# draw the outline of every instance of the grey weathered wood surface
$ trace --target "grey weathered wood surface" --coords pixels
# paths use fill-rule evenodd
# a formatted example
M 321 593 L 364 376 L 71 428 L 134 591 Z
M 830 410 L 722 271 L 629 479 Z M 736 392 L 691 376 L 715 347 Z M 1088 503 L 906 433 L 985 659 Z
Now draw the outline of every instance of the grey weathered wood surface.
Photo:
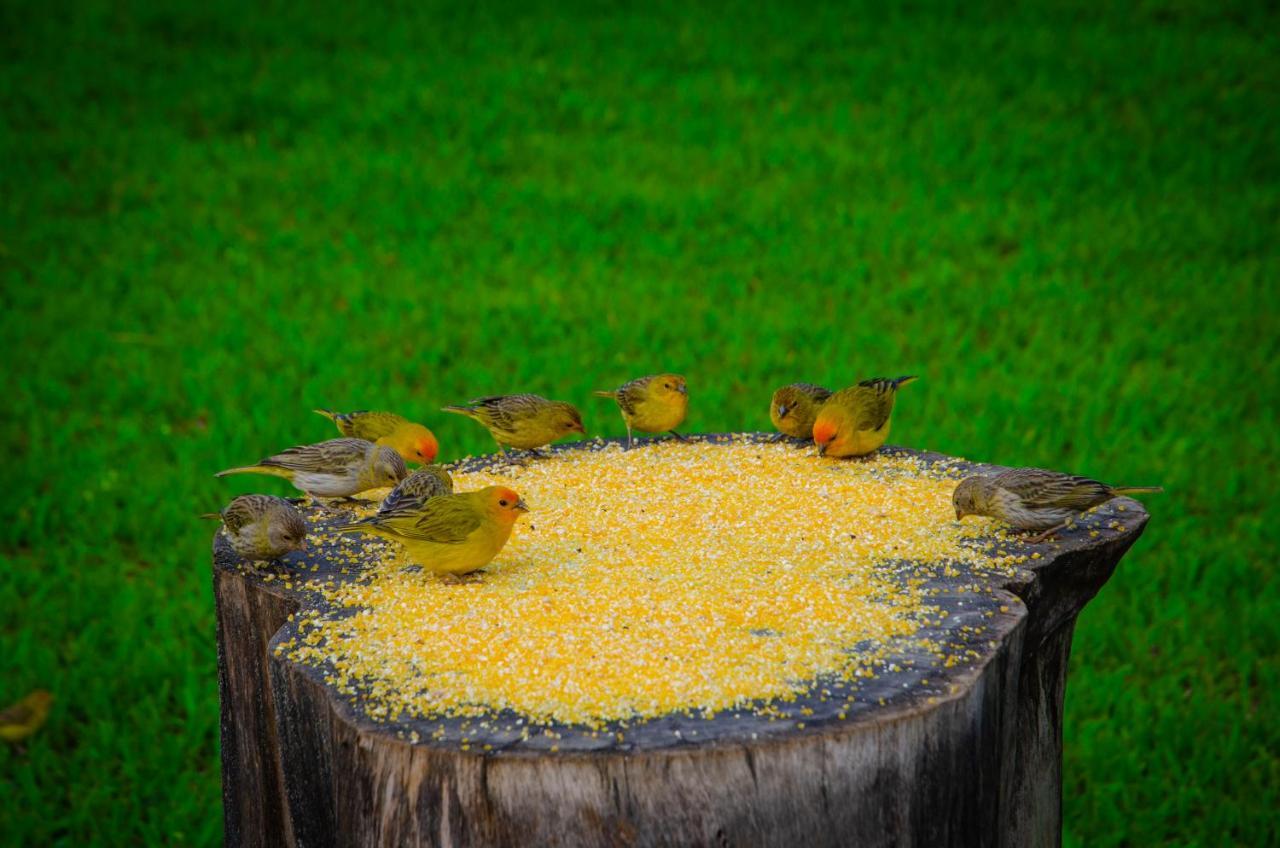
M 485 729 L 458 720 L 375 723 L 361 714 L 359 703 L 326 687 L 320 672 L 272 655 L 269 647 L 292 633 L 291 613 L 316 601 L 303 589 L 243 567 L 219 537 L 214 544 L 214 588 L 217 601 L 226 837 L 228 845 L 778 845 L 782 846 L 917 845 L 1051 846 L 1060 844 L 1062 713 L 1068 657 L 1075 620 L 1146 526 L 1147 513 L 1133 500 L 1121 499 L 1104 507 L 1054 543 L 1034 546 L 1044 557 L 984 592 L 973 592 L 974 575 L 934 580 L 932 601 L 950 613 L 930 636 L 975 659 L 946 669 L 904 647 L 901 669 L 849 687 L 843 698 L 805 700 L 783 708 L 783 718 L 765 722 L 747 715 L 673 716 L 627 728 L 622 738 L 562 727 L 559 738 L 523 738 L 498 717 Z M 1109 529 L 1117 517 L 1125 529 Z

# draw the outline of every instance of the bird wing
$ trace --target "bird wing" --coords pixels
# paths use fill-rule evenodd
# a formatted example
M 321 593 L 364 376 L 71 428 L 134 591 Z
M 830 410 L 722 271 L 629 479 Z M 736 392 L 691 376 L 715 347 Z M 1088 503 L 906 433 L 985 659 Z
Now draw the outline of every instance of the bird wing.
M 512 395 L 479 398 L 470 402 L 473 407 L 478 408 L 489 426 L 508 432 L 514 429 L 517 420 L 535 413 L 549 402 L 545 398 L 532 394 L 524 393 Z
M 364 439 L 340 438 L 315 444 L 292 447 L 261 461 L 260 465 L 281 467 L 300 472 L 331 473 L 347 469 L 364 461 L 372 444 Z
M 654 377 L 646 376 L 629 381 L 620 387 L 616 393 L 616 399 L 621 409 L 628 415 L 633 415 L 636 411 L 637 406 L 647 398 L 649 385 Z
M 824 402 L 830 397 L 832 393 L 823 387 L 812 384 L 804 383 L 796 383 L 791 385 L 796 391 L 813 399 L 815 403 L 820 404 Z
M 1110 488 L 1105 484 L 1089 478 L 1040 469 L 1027 468 L 1010 470 L 997 475 L 992 481 L 998 486 L 1017 495 L 1028 508 L 1062 508 L 1084 510 L 1106 501 L 1111 495 Z
M 222 520 L 228 531 L 235 532 L 261 517 L 266 509 L 265 497 L 260 495 L 243 495 L 232 500 L 222 512 Z
M 418 505 L 435 496 L 453 493 L 453 480 L 446 470 L 439 466 L 431 465 L 415 471 L 388 494 L 379 510 L 380 515 L 397 511 L 410 504 Z
M 878 380 L 861 383 L 855 388 L 854 404 L 856 428 L 860 431 L 876 431 L 881 429 L 888 420 L 893 410 L 894 394 L 892 388 L 889 384 Z
M 406 538 L 442 544 L 461 544 L 481 525 L 481 514 L 469 498 L 461 496 L 443 496 L 431 499 L 419 507 L 408 509 L 398 509 L 387 515 L 380 514 L 374 519 L 377 524 Z
M 349 413 L 347 417 L 351 420 L 352 431 L 351 435 L 356 435 L 362 438 L 373 440 L 392 434 L 402 425 L 408 423 L 407 419 L 395 413 L 380 411 L 361 411 Z

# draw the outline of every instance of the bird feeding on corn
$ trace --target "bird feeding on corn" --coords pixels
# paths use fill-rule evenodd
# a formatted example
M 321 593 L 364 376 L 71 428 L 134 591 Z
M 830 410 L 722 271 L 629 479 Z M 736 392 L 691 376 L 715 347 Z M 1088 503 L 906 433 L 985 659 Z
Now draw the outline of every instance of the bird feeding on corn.
M 304 550 L 307 527 L 303 517 L 293 505 L 283 498 L 260 494 L 246 494 L 234 498 L 218 513 L 204 514 L 201 518 L 221 520 L 226 538 L 237 555 L 248 561 L 277 560 L 290 552 Z
M 315 444 L 293 447 L 264 459 L 253 465 L 229 469 L 216 473 L 216 477 L 247 473 L 262 474 L 287 479 L 298 489 L 312 497 L 348 498 L 369 489 L 394 486 L 407 476 L 407 468 L 402 457 L 392 448 L 355 438 L 341 438 Z
M 627 429 L 628 449 L 633 445 L 633 430 L 651 433 L 667 432 L 679 439 L 686 440 L 675 430 L 685 421 L 688 405 L 687 383 L 682 375 L 664 373 L 634 379 L 614 390 L 594 392 L 594 396 L 613 399 L 619 407 Z
M 805 383 L 794 383 L 775 390 L 770 407 L 770 417 L 781 438 L 787 436 L 808 441 L 812 438 L 814 424 L 819 410 L 832 394 L 829 390 L 816 385 Z
M 491 562 L 507 543 L 516 520 L 529 508 L 515 491 L 503 486 L 491 486 L 477 491 L 436 496 L 418 504 L 408 503 L 399 508 L 380 512 L 371 517 L 334 528 L 337 532 L 372 534 L 400 543 L 411 560 L 427 570 L 438 574 L 461 575 L 476 571 Z
M 431 498 L 441 495 L 452 494 L 454 490 L 454 484 L 451 476 L 446 469 L 438 465 L 428 465 L 412 473 L 393 489 L 383 501 L 379 508 L 379 513 L 387 513 L 413 506 L 419 506 Z
M 973 476 L 962 481 L 953 492 L 953 503 L 958 521 L 969 515 L 993 517 L 1020 530 L 1041 532 L 1028 538 L 1031 543 L 1042 542 L 1081 514 L 1121 495 L 1162 492 L 1163 488 L 1154 486 L 1116 487 L 1085 477 L 1036 468 L 1015 468 L 989 476 Z
M 573 405 L 562 401 L 555 401 L 533 394 L 524 393 L 504 396 L 492 396 L 475 399 L 464 405 L 445 406 L 442 410 L 467 417 L 486 427 L 504 453 L 508 447 L 537 453 L 539 449 L 558 439 L 574 433 L 585 435 L 580 413 Z
M 836 457 L 864 456 L 875 451 L 885 442 L 890 430 L 890 422 L 897 391 L 900 387 L 916 380 L 915 375 L 895 378 L 872 378 L 832 394 L 819 411 L 813 425 L 812 436 L 818 447 L 818 455 Z
M 340 413 L 321 408 L 314 411 L 334 422 L 343 436 L 362 439 L 395 449 L 408 463 L 427 464 L 434 462 L 439 450 L 438 441 L 432 432 L 424 426 L 391 412 L 362 410 L 348 413 Z

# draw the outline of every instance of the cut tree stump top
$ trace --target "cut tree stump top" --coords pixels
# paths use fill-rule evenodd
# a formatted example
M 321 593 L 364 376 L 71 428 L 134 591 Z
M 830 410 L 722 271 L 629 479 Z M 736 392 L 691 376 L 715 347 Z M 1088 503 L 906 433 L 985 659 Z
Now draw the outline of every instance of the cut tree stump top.
M 1148 519 L 1140 504 L 1120 498 L 1087 516 L 1053 542 L 1031 545 L 1015 539 L 998 542 L 997 549 L 1028 560 L 1016 567 L 911 570 L 903 564 L 887 564 L 918 581 L 932 611 L 910 637 L 891 640 L 871 676 L 848 679 L 824 676 L 805 683 L 793 699 L 754 700 L 710 714 L 694 709 L 661 716 L 607 722 L 599 728 L 534 719 L 505 709 L 479 716 L 371 718 L 358 680 L 345 695 L 334 684 L 332 663 L 292 663 L 297 672 L 326 689 L 338 714 L 364 731 L 394 736 L 429 746 L 483 751 L 495 756 L 532 753 L 647 750 L 757 740 L 800 733 L 822 733 L 861 722 L 882 721 L 904 711 L 924 710 L 967 688 L 971 678 L 998 651 L 1006 635 L 1028 616 L 1023 596 L 1034 586 L 1037 573 L 1068 568 L 1082 553 L 1130 544 Z M 215 544 L 215 567 L 231 572 L 300 611 L 271 640 L 271 651 L 289 660 L 281 646 L 297 644 L 308 613 L 341 617 L 353 611 L 332 609 L 314 587 L 362 580 L 389 546 L 370 537 L 346 537 L 336 544 L 328 528 L 350 519 L 350 513 L 329 513 L 313 507 L 305 515 L 321 543 L 303 554 L 291 554 L 280 566 L 251 566 L 238 561 L 220 537 Z M 915 457 L 966 473 L 994 472 L 997 468 L 891 447 L 883 455 Z M 503 468 L 501 454 L 469 459 L 452 467 L 455 474 Z M 1038 622 L 1037 630 L 1052 630 L 1057 614 L 1075 613 L 1074 602 Z M 584 449 L 583 443 L 553 447 L 555 454 Z M 599 439 L 584 446 L 595 451 L 614 443 Z M 744 437 L 714 436 L 697 437 L 712 442 Z M 538 522 L 537 501 L 527 521 Z

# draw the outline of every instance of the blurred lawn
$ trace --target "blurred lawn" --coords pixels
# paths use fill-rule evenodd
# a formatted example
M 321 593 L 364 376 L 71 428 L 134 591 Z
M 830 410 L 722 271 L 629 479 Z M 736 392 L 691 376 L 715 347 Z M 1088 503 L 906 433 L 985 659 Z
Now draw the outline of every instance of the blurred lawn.
M 50 723 L 23 754 L 0 749 L 0 840 L 14 844 L 213 843 L 221 838 L 214 633 L 206 525 L 193 518 L 245 490 L 288 491 L 275 480 L 214 481 L 212 471 L 332 433 L 311 407 L 387 407 L 415 414 L 437 430 L 446 459 L 491 448 L 478 428 L 437 408 L 485 392 L 528 390 L 580 401 L 593 432 L 621 434 L 621 422 L 587 392 L 656 369 L 682 370 L 691 381 L 691 430 L 766 429 L 770 390 L 796 378 L 840 385 L 869 374 L 924 374 L 901 398 L 893 441 L 987 460 L 1069 469 L 1121 483 L 1163 483 L 1147 534 L 1081 619 L 1075 644 L 1065 726 L 1066 829 L 1072 846 L 1274 843 L 1280 778 L 1280 631 L 1274 529 L 1263 525 L 1276 503 L 1280 198 L 1280 19 L 1259 4 L 1123 3 L 1086 11 L 1059 5 L 909 10 L 671 5 L 555 13 L 516 3 L 477 10 L 229 3 L 199 11 L 119 2 L 0 4 L 0 234 L 4 483 L 13 516 L 0 533 L 0 702 L 42 685 L 60 695 Z

